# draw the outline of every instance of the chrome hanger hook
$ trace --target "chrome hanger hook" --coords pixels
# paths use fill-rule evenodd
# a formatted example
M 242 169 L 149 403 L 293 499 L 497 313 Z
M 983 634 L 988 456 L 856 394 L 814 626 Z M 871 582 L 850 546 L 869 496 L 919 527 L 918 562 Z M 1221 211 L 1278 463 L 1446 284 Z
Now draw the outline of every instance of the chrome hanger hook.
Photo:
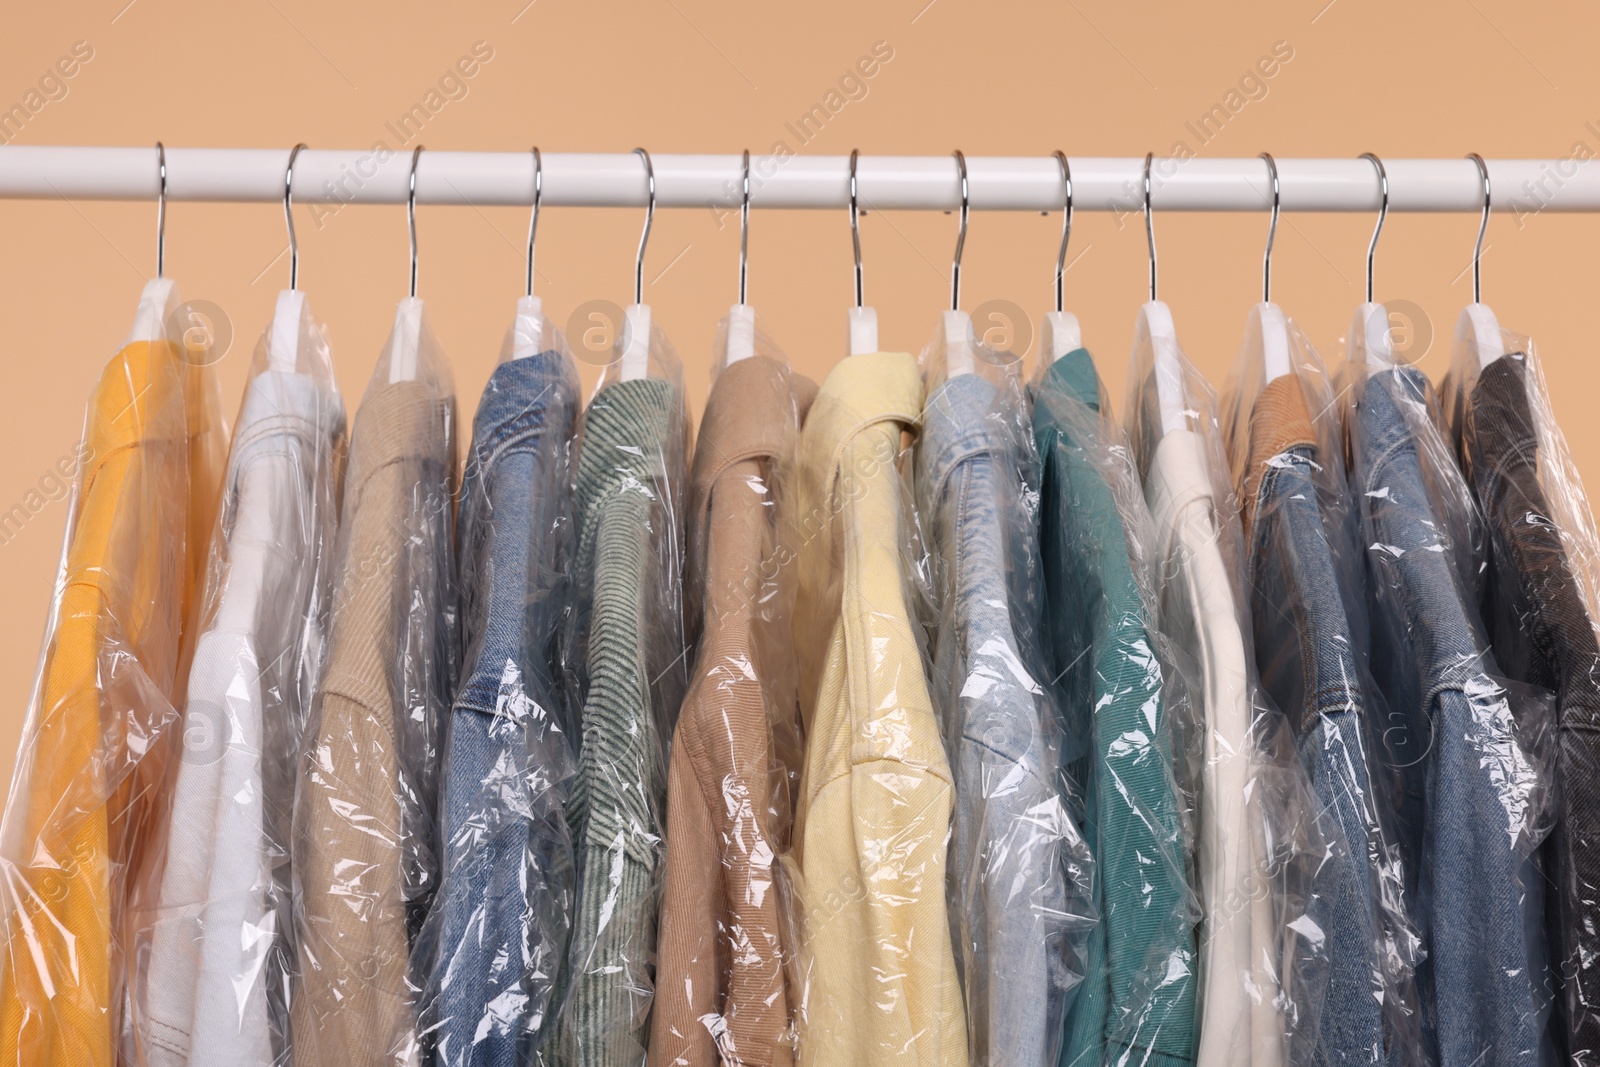
M 1151 171 L 1153 159 L 1153 151 L 1146 155 L 1143 170 L 1143 209 L 1149 255 L 1149 285 L 1150 301 L 1154 303 L 1157 299 L 1157 256 L 1153 230 L 1153 224 L 1151 200 Z
M 284 208 L 289 241 L 290 263 L 290 276 L 289 291 L 297 291 L 298 265 L 298 246 L 292 210 L 292 188 L 294 163 L 299 152 L 307 147 L 304 143 L 300 143 L 292 148 L 286 168 L 284 199 Z
M 1366 303 L 1372 303 L 1374 291 L 1374 267 L 1375 251 L 1386 217 L 1389 198 L 1389 192 L 1386 173 L 1383 163 L 1377 155 L 1369 152 L 1360 157 L 1371 162 L 1376 170 L 1379 181 L 1381 198 L 1378 218 L 1369 243 L 1366 265 Z
M 1064 212 L 1062 234 L 1055 269 L 1055 309 L 1058 313 L 1064 311 L 1064 277 L 1065 261 L 1072 222 L 1073 208 L 1073 189 L 1070 168 L 1067 157 L 1063 151 L 1057 149 L 1053 154 L 1060 166 L 1065 190 Z
M 651 229 L 656 202 L 656 186 L 651 158 L 646 149 L 637 146 L 633 151 L 642 157 L 646 172 L 648 197 L 646 218 L 636 256 L 634 304 L 642 304 L 643 282 L 643 267 L 646 248 Z
M 1262 152 L 1259 157 L 1266 162 L 1271 184 L 1272 199 L 1268 238 L 1263 260 L 1263 303 L 1270 303 L 1271 269 L 1271 258 L 1280 210 L 1280 186 L 1277 169 L 1273 158 L 1270 153 Z
M 155 145 L 158 156 L 159 178 L 157 232 L 157 279 L 164 278 L 165 214 L 165 207 L 167 188 L 167 170 L 163 144 L 159 140 Z
M 1468 158 L 1474 162 L 1480 174 L 1483 187 L 1483 203 L 1479 229 L 1473 255 L 1473 304 L 1481 303 L 1481 277 L 1480 266 L 1482 250 L 1491 208 L 1491 185 L 1486 163 L 1478 153 L 1469 153 Z
M 414 150 L 410 169 L 408 199 L 408 226 L 410 245 L 410 296 L 415 299 L 417 292 L 418 256 L 415 217 L 417 167 L 419 158 L 425 147 L 420 143 Z
M 969 218 L 969 190 L 967 169 L 963 153 L 958 149 L 953 152 L 957 167 L 961 194 L 958 236 L 953 257 L 951 277 L 951 310 L 960 310 L 960 271 Z
M 864 306 L 864 284 L 859 224 L 859 213 L 857 191 L 857 167 L 859 151 L 852 148 L 849 163 L 849 207 L 854 259 L 854 271 L 855 305 L 858 309 Z
M 533 294 L 534 280 L 534 256 L 536 232 L 542 198 L 542 157 L 538 146 L 531 148 L 534 168 L 534 194 L 527 243 L 526 294 L 530 298 Z
M 742 161 L 742 186 L 740 250 L 739 269 L 739 305 L 747 304 L 747 270 L 750 194 L 750 157 L 748 149 L 744 149 Z

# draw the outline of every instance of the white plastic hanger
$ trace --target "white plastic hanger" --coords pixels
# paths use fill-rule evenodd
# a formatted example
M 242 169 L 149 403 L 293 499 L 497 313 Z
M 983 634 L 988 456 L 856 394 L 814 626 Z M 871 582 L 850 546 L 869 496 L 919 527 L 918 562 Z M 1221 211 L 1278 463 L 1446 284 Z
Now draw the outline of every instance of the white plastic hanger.
M 1153 216 L 1151 208 L 1151 167 L 1154 153 L 1147 153 L 1143 174 L 1143 204 L 1149 254 L 1149 284 L 1150 300 L 1142 306 L 1136 317 L 1133 362 L 1137 365 L 1149 364 L 1153 369 L 1163 434 L 1187 428 L 1182 369 L 1178 361 L 1175 331 L 1169 306 L 1157 299 L 1157 258 L 1153 232 Z
M 857 193 L 857 178 L 858 150 L 852 149 L 849 165 L 849 205 L 854 257 L 855 306 L 848 312 L 849 354 L 854 355 L 871 353 L 879 351 L 877 315 L 874 309 L 863 305 L 864 288 L 859 226 L 859 213 Z
M 656 194 L 653 166 L 648 152 L 641 147 L 633 151 L 642 157 L 646 170 L 648 197 L 646 218 L 636 258 L 634 303 L 625 310 L 624 343 L 620 367 L 620 379 L 626 381 L 643 379 L 649 376 L 649 353 L 652 324 L 650 307 L 642 301 L 644 256 L 655 210 Z
M 391 351 L 390 383 L 415 380 L 418 369 L 418 353 L 421 337 L 423 302 L 416 297 L 418 263 L 415 218 L 416 176 L 418 160 L 425 146 L 419 144 L 414 150 L 411 164 L 408 200 L 408 226 L 410 245 L 410 296 L 399 303 L 393 329 L 393 341 Z
M 1076 316 L 1064 310 L 1064 278 L 1065 260 L 1073 214 L 1073 191 L 1070 167 L 1065 153 L 1057 149 L 1054 154 L 1060 165 L 1064 188 L 1064 209 L 1062 234 L 1055 269 L 1055 308 L 1044 316 L 1041 338 L 1041 354 L 1047 366 L 1072 351 L 1082 346 L 1081 331 Z
M 1369 243 L 1366 267 L 1366 299 L 1353 314 L 1347 336 L 1347 359 L 1352 363 L 1365 364 L 1374 369 L 1393 367 L 1395 361 L 1387 312 L 1384 306 L 1373 301 L 1373 287 L 1375 249 L 1385 221 L 1389 195 L 1385 168 L 1376 154 L 1366 153 L 1361 157 L 1374 164 L 1380 184 L 1380 209 L 1376 225 Z
M 292 187 L 294 163 L 298 153 L 307 146 L 302 143 L 296 145 L 291 151 L 286 169 L 284 206 L 289 242 L 290 268 L 290 283 L 288 289 L 279 293 L 269 333 L 268 352 L 268 366 L 271 370 L 286 373 L 295 373 L 298 365 L 298 351 L 303 323 L 309 313 L 309 307 L 304 294 L 298 290 L 298 246 L 292 211 Z
M 1268 239 L 1263 261 L 1263 300 L 1252 308 L 1247 319 L 1245 342 L 1246 358 L 1260 361 L 1264 371 L 1263 382 L 1270 382 L 1290 373 L 1292 369 L 1287 324 L 1281 309 L 1270 300 L 1270 262 L 1280 208 L 1280 189 L 1275 162 L 1269 153 L 1261 153 L 1260 157 L 1266 162 L 1271 183 L 1272 200 Z
M 1467 157 L 1475 163 L 1482 181 L 1484 197 L 1479 230 L 1473 256 L 1473 302 L 1464 308 L 1457 321 L 1454 346 L 1459 350 L 1463 345 L 1474 345 L 1479 367 L 1485 367 L 1505 355 L 1503 339 L 1497 319 L 1492 310 L 1481 302 L 1481 280 L 1480 265 L 1482 249 L 1491 206 L 1491 187 L 1487 167 L 1480 155 L 1473 153 Z
M 532 150 L 534 169 L 534 192 L 527 246 L 526 294 L 518 300 L 513 327 L 512 359 L 529 358 L 542 350 L 544 320 L 541 299 L 534 294 L 534 258 L 536 231 L 542 197 L 542 156 L 536 145 Z
M 726 361 L 729 365 L 754 355 L 755 329 L 755 311 L 747 302 L 747 261 L 750 194 L 750 157 L 747 149 L 743 151 L 742 170 L 742 188 L 739 272 L 739 300 L 730 310 L 728 328 Z
M 165 341 L 169 337 L 167 325 L 173 313 L 181 302 L 174 282 L 164 277 L 164 239 L 166 180 L 166 167 L 163 144 L 159 140 L 156 144 L 159 171 L 157 237 L 157 274 L 146 285 L 142 291 L 134 323 L 124 343 Z
M 969 217 L 969 192 L 967 171 L 963 154 L 957 149 L 953 154 L 957 165 L 961 196 L 958 237 L 953 257 L 951 277 L 951 309 L 944 312 L 942 318 L 946 360 L 946 377 L 951 378 L 975 372 L 975 340 L 970 316 L 960 309 L 960 270 Z

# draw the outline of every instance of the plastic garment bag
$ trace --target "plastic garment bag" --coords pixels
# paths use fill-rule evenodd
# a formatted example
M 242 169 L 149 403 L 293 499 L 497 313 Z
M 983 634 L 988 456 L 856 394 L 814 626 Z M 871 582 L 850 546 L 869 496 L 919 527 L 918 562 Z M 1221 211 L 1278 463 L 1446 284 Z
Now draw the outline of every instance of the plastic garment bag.
M 651 1005 L 663 838 L 666 746 L 685 689 L 687 672 L 681 601 L 683 558 L 682 509 L 687 427 L 678 362 L 664 335 L 652 330 L 643 376 L 630 377 L 620 357 L 607 367 L 582 419 L 576 473 L 577 605 L 573 661 L 581 667 L 582 716 L 578 766 L 567 811 L 578 867 L 577 892 L 565 969 L 559 982 L 564 995 L 553 1057 L 557 1063 L 633 1065 L 644 1061 Z
M 955 794 L 912 612 L 911 574 L 920 563 L 911 495 L 901 476 L 902 434 L 921 417 L 923 390 L 918 368 L 909 353 L 868 352 L 839 361 L 823 383 L 801 431 L 796 521 L 798 588 L 794 627 L 806 745 L 789 867 L 799 937 L 800 1063 L 807 1065 L 904 1061 L 958 1066 L 967 1063 L 967 1037 L 946 901 L 947 856 Z
M 580 395 L 574 364 L 559 333 L 547 325 L 521 349 L 515 324 L 479 401 L 462 489 L 457 531 L 464 664 L 447 730 L 448 744 L 440 791 L 441 882 L 413 960 L 422 991 L 422 1030 L 440 1066 L 523 1062 L 545 1047 L 553 1030 L 555 985 L 567 944 L 575 884 L 575 865 L 566 812 L 577 760 L 577 706 L 563 652 L 575 595 L 571 579 L 574 550 L 570 457 Z
M 1061 720 L 1044 662 L 1042 628 L 1044 607 L 1036 515 L 1038 466 L 1017 356 L 973 344 L 970 372 L 948 374 L 944 332 L 940 331 L 922 356 L 928 391 L 915 462 L 919 522 L 928 550 L 927 616 L 933 637 L 932 690 L 955 783 L 955 813 L 948 872 L 950 914 L 968 1019 L 971 1064 L 1055 1067 L 1060 1050 L 1064 1021 L 1083 981 L 1089 934 L 1094 924 L 1092 861 L 1077 821 L 1083 799 L 1061 773 Z
M 50 615 L 0 839 L 0 908 L 6 921 L 0 970 L 0 1062 L 12 1067 L 111 1063 L 130 1021 L 125 1010 L 138 923 L 132 895 L 159 855 L 164 826 L 163 785 L 181 756 L 180 715 L 226 440 L 211 370 L 158 328 L 127 343 L 105 368 L 90 398 Z
M 1401 757 L 1388 742 L 1391 714 L 1370 674 L 1368 616 L 1355 508 L 1350 499 L 1335 401 L 1320 360 L 1293 323 L 1289 323 L 1287 372 L 1268 380 L 1260 359 L 1246 347 L 1231 382 L 1223 418 L 1230 470 L 1242 502 L 1250 614 L 1261 685 L 1288 720 L 1310 782 L 1328 851 L 1311 882 L 1306 915 L 1296 932 L 1324 942 L 1328 981 L 1315 1018 L 1301 1019 L 1301 1030 L 1314 1035 L 1321 1063 L 1419 1063 L 1424 1053 L 1413 978 L 1420 944 L 1406 899 L 1407 873 L 1397 836 Z
M 1511 679 L 1551 689 L 1556 697 L 1553 829 L 1540 857 L 1547 891 L 1544 902 L 1553 976 L 1558 986 L 1553 1030 L 1557 1045 L 1574 1064 L 1600 1064 L 1600 800 L 1594 784 L 1600 780 L 1600 643 L 1596 636 L 1596 591 L 1600 586 L 1600 540 L 1575 462 L 1554 417 L 1544 373 L 1530 338 L 1503 331 L 1503 350 L 1481 360 L 1475 343 L 1459 344 L 1442 393 L 1458 455 L 1488 528 L 1470 574 L 1496 663 Z
M 1544 941 L 1542 881 L 1532 857 L 1544 835 L 1549 725 L 1547 694 L 1535 691 L 1516 703 L 1501 679 L 1461 575 L 1472 573 L 1473 539 L 1482 526 L 1469 492 L 1440 428 L 1432 384 L 1414 367 L 1356 360 L 1342 365 L 1339 384 L 1353 497 L 1359 508 L 1373 630 L 1373 670 L 1389 701 L 1391 724 L 1385 734 L 1418 758 L 1402 766 L 1398 840 L 1407 861 L 1408 886 L 1426 954 L 1417 974 L 1426 1027 L 1443 1063 L 1522 1064 L 1540 1060 L 1551 996 Z
M 1192 1062 L 1197 1042 L 1195 900 L 1188 876 L 1188 836 L 1192 818 L 1174 772 L 1175 724 L 1188 714 L 1173 704 L 1183 693 L 1166 682 L 1170 661 L 1153 612 L 1150 518 L 1124 436 L 1113 422 L 1090 353 L 1078 348 L 1041 367 L 1032 389 L 1033 429 L 1042 465 L 1039 514 L 1049 665 L 1063 722 L 1065 767 L 1084 796 L 1085 836 L 1096 860 L 1095 901 L 1101 920 L 1091 934 L 1083 984 L 1067 1020 L 1062 1063 Z
M 171 783 L 162 861 L 141 891 L 138 975 L 134 992 L 136 1062 L 157 1066 L 221 1061 L 260 1065 L 289 1062 L 288 985 L 292 967 L 290 896 L 290 828 L 297 757 L 320 671 L 345 448 L 346 421 L 322 327 L 310 314 L 302 293 L 281 294 L 279 317 L 258 343 L 235 430 L 205 588 L 205 604 L 182 718 L 182 756 Z
M 456 672 L 456 618 L 451 541 L 456 484 L 455 409 L 449 369 L 416 298 L 402 302 L 395 330 L 378 362 L 353 424 L 334 576 L 333 604 L 321 690 L 305 740 L 294 813 L 293 854 L 298 962 L 291 1014 L 295 1060 L 316 1063 L 410 1063 L 418 1057 L 417 988 L 408 964 L 409 950 L 439 879 L 435 820 L 441 735 Z
M 1194 815 L 1194 867 L 1200 905 L 1198 991 L 1201 1031 L 1196 1063 L 1204 1067 L 1319 1063 L 1309 1022 L 1317 1018 L 1326 983 L 1326 943 L 1308 923 L 1311 881 L 1333 847 L 1317 829 L 1318 808 L 1285 719 L 1259 686 L 1245 578 L 1245 556 L 1237 499 L 1228 470 L 1213 390 L 1172 341 L 1134 348 L 1126 421 L 1131 445 L 1152 515 L 1160 626 L 1174 661 L 1167 681 L 1188 695 L 1174 704 L 1191 717 L 1175 724 L 1178 774 Z M 1181 424 L 1167 425 L 1162 412 L 1181 411 Z
M 667 840 L 650 1051 L 651 1064 L 714 1067 L 720 1063 L 787 1064 L 794 1060 L 792 950 L 779 857 L 788 850 L 792 785 L 800 770 L 799 714 L 790 626 L 794 593 L 791 484 L 798 429 L 817 387 L 792 373 L 783 354 L 758 330 L 750 356 L 725 365 L 719 343 L 712 387 L 697 442 L 690 478 L 688 620 L 699 639 L 689 686 L 672 740 L 667 798 Z

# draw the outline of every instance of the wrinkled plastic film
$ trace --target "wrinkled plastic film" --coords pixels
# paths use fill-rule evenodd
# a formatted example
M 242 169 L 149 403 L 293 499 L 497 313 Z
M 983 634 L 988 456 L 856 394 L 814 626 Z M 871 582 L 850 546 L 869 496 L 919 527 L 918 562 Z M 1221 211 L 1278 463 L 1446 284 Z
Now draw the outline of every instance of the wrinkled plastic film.
M 181 756 L 172 775 L 160 857 L 139 889 L 136 985 L 129 1061 L 156 1066 L 229 1057 L 250 1064 L 288 1063 L 290 979 L 293 972 L 290 832 L 298 753 L 317 684 L 326 632 L 330 574 L 345 453 L 345 417 L 322 328 L 301 303 L 279 311 L 291 319 L 269 325 L 255 351 L 228 461 L 217 527 L 210 546 L 204 604 L 181 723 Z
M 649 1062 L 659 1064 L 792 1063 L 795 1045 L 793 972 L 794 954 L 780 859 L 789 848 L 792 802 L 801 766 L 798 698 L 790 628 L 794 593 L 791 480 L 799 425 L 817 387 L 792 373 L 781 351 L 757 330 L 753 354 L 727 364 L 725 342 L 715 349 L 713 385 L 698 436 L 689 487 L 688 621 L 699 638 L 688 688 L 672 740 L 667 798 L 667 842 Z
M 1247 344 L 1232 376 L 1222 418 L 1230 470 L 1240 493 L 1250 612 L 1260 684 L 1288 721 L 1320 816 L 1317 827 L 1329 848 L 1309 887 L 1307 913 L 1298 931 L 1323 943 L 1328 977 L 1318 1016 L 1302 1025 L 1322 1058 L 1345 1063 L 1422 1063 L 1426 1054 L 1414 981 L 1421 943 L 1399 833 L 1405 755 L 1392 732 L 1392 711 L 1371 675 L 1371 640 L 1357 509 L 1348 492 L 1338 406 L 1319 357 L 1292 322 L 1287 326 L 1288 374 L 1268 380 L 1260 354 Z
M 1063 725 L 1064 769 L 1084 798 L 1084 833 L 1095 859 L 1095 905 L 1101 920 L 1091 933 L 1082 985 L 1067 1017 L 1063 1062 L 1120 1062 L 1158 1057 L 1192 1060 L 1198 1038 L 1195 920 L 1199 912 L 1187 861 L 1194 816 L 1175 773 L 1176 727 L 1189 713 L 1174 704 L 1185 695 L 1168 681 L 1173 657 L 1155 623 L 1153 527 L 1123 431 L 1115 425 L 1091 356 L 1080 348 L 1041 368 L 1033 384 L 1033 430 L 1041 461 L 1040 527 L 1049 668 Z
M 443 734 L 459 662 L 452 536 L 457 482 L 454 397 L 449 368 L 418 300 L 402 301 L 393 332 L 375 368 L 353 424 L 334 574 L 333 602 L 321 688 L 304 740 L 294 814 L 293 861 L 298 972 L 290 1014 L 295 1057 L 316 1062 L 409 1062 L 420 1056 L 417 981 L 408 958 L 440 878 L 440 843 L 436 819 Z
M 798 587 L 794 629 L 806 747 L 795 811 L 793 846 L 785 862 L 797 948 L 799 1062 L 809 1066 L 868 1060 L 963 1063 L 967 1055 L 967 1032 L 946 901 L 947 858 L 955 804 L 952 776 L 932 698 L 915 609 L 915 571 L 924 564 L 912 492 L 903 475 L 910 470 L 906 433 L 920 422 L 923 404 L 922 379 L 915 360 L 907 353 L 875 352 L 842 358 L 823 382 L 801 430 L 794 520 Z
M 1538 859 L 1547 886 L 1543 901 L 1557 998 L 1552 1030 L 1558 1048 L 1576 1064 L 1600 1063 L 1600 941 L 1596 940 L 1595 900 L 1600 898 L 1600 822 L 1593 783 L 1600 778 L 1600 747 L 1594 740 L 1600 709 L 1595 678 L 1600 677 L 1600 646 L 1596 639 L 1596 590 L 1600 585 L 1600 542 L 1580 476 L 1555 416 L 1541 363 L 1530 338 L 1502 330 L 1501 351 L 1481 357 L 1477 345 L 1459 341 L 1442 391 L 1455 450 L 1488 528 L 1483 555 L 1472 572 L 1495 661 L 1510 678 L 1551 691 L 1555 704 L 1552 831 Z
M 134 892 L 159 860 L 164 815 L 161 785 L 181 758 L 181 707 L 225 441 L 211 372 L 171 338 L 131 341 L 107 364 L 90 399 L 48 625 L 0 837 L 0 906 L 6 925 L 0 966 L 0 1061 L 10 1066 L 111 1062 L 131 1021 L 126 1009 L 140 925 Z
M 1190 715 L 1175 724 L 1176 766 L 1193 814 L 1193 868 L 1202 913 L 1197 931 L 1200 1040 L 1195 1062 L 1201 1066 L 1317 1063 L 1315 1035 L 1326 985 L 1326 943 L 1309 920 L 1315 873 L 1345 842 L 1325 840 L 1318 826 L 1319 810 L 1286 720 L 1259 684 L 1245 576 L 1245 553 L 1236 494 L 1229 474 L 1214 392 L 1173 341 L 1136 346 L 1129 370 L 1128 436 L 1152 515 L 1159 623 L 1173 658 L 1168 684 L 1187 695 L 1172 704 Z M 1162 411 L 1182 411 L 1182 424 L 1166 426 Z
M 567 816 L 578 759 L 579 709 L 565 649 L 576 595 L 572 576 L 576 550 L 572 497 L 572 445 L 581 393 L 574 365 L 563 339 L 547 322 L 540 332 L 520 313 L 478 403 L 462 487 L 457 532 L 464 665 L 449 718 L 440 796 L 441 882 L 412 960 L 421 988 L 421 1031 L 440 1067 L 523 1061 L 552 1049 L 557 986 L 569 942 L 577 869 Z
M 642 369 L 623 356 L 608 365 L 582 418 L 576 472 L 577 594 L 572 660 L 580 669 L 581 724 L 578 766 L 566 811 L 578 872 L 569 946 L 558 984 L 560 1008 L 554 1055 L 561 1063 L 637 1063 L 644 1055 L 654 991 L 653 970 L 663 854 L 667 746 L 686 685 L 687 653 L 682 625 L 683 491 L 688 436 L 679 364 L 667 339 L 655 329 Z
M 1052 1066 L 1058 1062 L 1065 1020 L 1085 979 L 1090 934 L 1095 924 L 1093 861 L 1079 825 L 1084 798 L 1061 772 L 1061 715 L 1045 664 L 1043 579 L 1038 542 L 1038 464 L 1018 357 L 972 344 L 971 370 L 952 375 L 942 330 L 921 355 L 929 390 L 915 456 L 919 522 L 929 551 L 925 609 L 933 644 L 931 687 L 955 784 L 956 804 L 948 871 L 948 908 L 968 1018 L 970 1063 Z

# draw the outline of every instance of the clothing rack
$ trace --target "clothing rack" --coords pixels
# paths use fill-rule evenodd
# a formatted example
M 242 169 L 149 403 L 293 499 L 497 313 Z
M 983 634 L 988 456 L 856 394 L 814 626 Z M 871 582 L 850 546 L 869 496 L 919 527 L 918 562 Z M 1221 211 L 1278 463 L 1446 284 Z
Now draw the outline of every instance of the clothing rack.
M 0 146 L 0 198 L 45 199 L 155 200 L 160 182 L 156 147 Z M 289 147 L 278 149 L 166 148 L 167 198 L 172 201 L 281 202 Z M 367 150 L 302 150 L 294 165 L 294 198 L 301 203 L 405 204 L 409 186 L 411 144 L 392 149 L 380 143 Z M 1156 158 L 1152 167 L 1151 207 L 1163 211 L 1267 211 L 1272 205 L 1272 185 L 1263 159 Z M 417 204 L 529 205 L 534 197 L 533 153 L 424 151 L 416 167 Z M 1487 160 L 1495 210 L 1519 213 L 1600 211 L 1600 168 L 1573 156 L 1563 159 Z M 645 165 L 637 154 L 543 153 L 543 200 L 548 206 L 646 206 Z M 960 207 L 960 178 L 952 156 L 862 156 L 858 165 L 859 203 L 866 209 L 954 210 Z M 1373 165 L 1364 159 L 1287 159 L 1276 159 L 1283 212 L 1365 212 L 1378 210 L 1381 195 Z M 848 156 L 751 156 L 750 204 L 760 208 L 847 208 L 849 201 Z M 1055 157 L 970 157 L 966 161 L 972 210 L 1060 211 L 1066 194 Z M 1477 212 L 1483 207 L 1482 179 L 1472 160 L 1462 159 L 1385 159 L 1391 212 Z M 658 206 L 737 210 L 741 201 L 741 155 L 652 154 Z M 1138 213 L 1142 207 L 1143 158 L 1070 158 L 1074 210 Z

